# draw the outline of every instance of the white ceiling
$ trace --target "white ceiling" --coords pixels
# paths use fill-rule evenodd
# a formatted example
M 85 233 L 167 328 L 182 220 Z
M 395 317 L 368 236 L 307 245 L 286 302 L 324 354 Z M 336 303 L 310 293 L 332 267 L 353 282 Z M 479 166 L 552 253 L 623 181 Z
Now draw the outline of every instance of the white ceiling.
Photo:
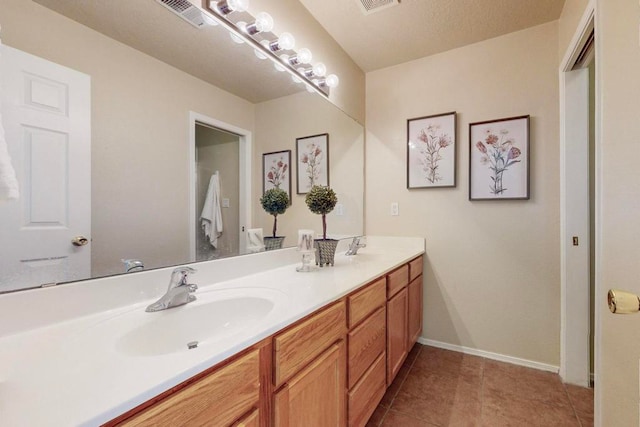
M 364 14 L 358 0 L 299 0 L 363 70 L 367 72 L 427 56 L 559 19 L 565 0 L 402 0 L 399 5 L 386 8 L 368 15 Z

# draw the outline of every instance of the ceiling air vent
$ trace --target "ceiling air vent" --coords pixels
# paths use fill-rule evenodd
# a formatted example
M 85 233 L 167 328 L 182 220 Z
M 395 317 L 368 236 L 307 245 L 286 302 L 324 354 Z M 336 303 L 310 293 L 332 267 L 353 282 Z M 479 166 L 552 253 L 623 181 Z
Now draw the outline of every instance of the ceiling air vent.
M 400 2 L 400 0 L 355 0 L 360 6 L 364 14 L 366 15 L 383 10 L 390 7 L 398 5 Z
M 193 4 L 186 0 L 156 0 L 156 1 L 169 9 L 186 21 L 197 28 L 200 28 L 208 24 L 201 10 L 194 6 Z

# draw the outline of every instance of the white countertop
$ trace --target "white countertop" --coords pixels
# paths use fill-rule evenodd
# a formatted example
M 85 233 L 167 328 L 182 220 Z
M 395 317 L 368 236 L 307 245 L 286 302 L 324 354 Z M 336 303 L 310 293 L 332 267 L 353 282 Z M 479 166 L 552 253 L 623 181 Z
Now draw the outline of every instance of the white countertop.
M 44 289 L 0 296 L 0 318 L 2 322 L 11 322 L 23 310 L 30 311 L 35 320 L 23 317 L 28 325 L 13 325 L 0 330 L 0 426 L 45 426 L 100 425 L 265 338 L 325 305 L 336 300 L 424 252 L 424 238 L 387 238 L 367 237 L 368 246 L 351 258 L 337 253 L 334 267 L 325 267 L 311 273 L 297 273 L 291 260 L 298 256 L 293 249 L 260 255 L 196 264 L 199 272 L 190 280 L 199 285 L 196 302 L 156 313 L 145 313 L 144 308 L 163 294 L 170 269 L 104 279 L 101 289 L 97 286 L 90 292 L 90 284 L 66 285 L 59 291 Z M 274 297 L 275 308 L 258 324 L 217 342 L 202 341 L 198 348 L 157 355 L 139 355 L 124 351 L 119 343 L 128 331 L 158 316 L 170 315 L 173 310 L 193 309 L 225 293 L 232 293 L 247 287 L 257 295 L 264 293 Z M 138 297 L 133 305 L 123 305 L 121 301 L 110 301 L 110 307 L 97 300 L 95 312 L 87 313 L 84 307 L 101 297 L 104 287 L 112 282 L 111 291 L 118 290 L 122 280 L 131 282 L 126 285 Z M 74 297 L 73 286 L 83 306 L 64 308 L 64 301 Z M 46 307 L 46 300 L 50 305 L 45 315 L 31 311 L 30 303 L 39 308 Z M 150 283 L 160 276 L 167 279 L 162 286 Z M 221 268 L 239 270 L 234 273 L 220 272 Z M 243 267 L 243 263 L 251 263 L 253 268 Z M 185 343 L 193 338 L 185 336 Z M 228 280 L 213 279 L 222 276 Z

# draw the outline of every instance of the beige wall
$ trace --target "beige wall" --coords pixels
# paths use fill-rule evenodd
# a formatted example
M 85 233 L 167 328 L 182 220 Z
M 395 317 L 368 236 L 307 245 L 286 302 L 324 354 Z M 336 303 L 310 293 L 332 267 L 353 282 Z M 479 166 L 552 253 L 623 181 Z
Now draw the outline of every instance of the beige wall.
M 559 245 L 559 187 L 558 96 L 557 21 L 526 30 L 367 74 L 366 233 L 406 236 L 424 236 L 427 242 L 425 267 L 424 338 L 554 365 L 559 365 L 560 286 Z M 531 201 L 468 202 L 468 123 L 513 116 L 531 114 Z M 449 111 L 458 111 L 458 184 L 456 189 L 406 190 L 406 119 Z M 392 217 L 389 212 L 391 202 L 399 202 L 400 216 Z
M 278 216 L 278 235 L 288 236 L 283 246 L 296 245 L 298 229 L 315 229 L 319 234 L 322 230 L 320 217 L 311 213 L 304 202 L 304 195 L 297 195 L 296 182 L 296 138 L 324 133 L 329 133 L 329 146 L 330 186 L 337 192 L 338 200 L 344 207 L 344 215 L 338 216 L 334 212 L 328 215 L 327 222 L 328 234 L 355 235 L 363 233 L 363 206 L 364 132 L 363 127 L 326 100 L 305 92 L 256 105 L 256 132 L 254 154 L 254 200 L 258 201 L 262 194 L 262 153 L 286 150 L 292 150 L 292 206 L 282 215 Z M 255 226 L 263 228 L 265 237 L 272 229 L 273 218 L 265 212 L 257 201 L 253 213 Z M 288 126 L 276 125 L 284 117 L 289 117 Z
M 566 0 L 559 20 L 559 55 L 560 61 L 564 56 L 566 51 L 574 35 L 576 29 L 589 2 L 589 0 Z
M 122 271 L 121 258 L 141 258 L 148 267 L 186 262 L 188 258 L 189 195 L 187 166 L 188 112 L 192 110 L 248 130 L 253 130 L 254 108 L 252 104 L 74 22 L 30 1 L 20 0 L 0 0 L 0 21 L 3 43 L 90 75 L 92 86 L 92 252 L 93 274 L 98 275 Z
M 275 25 L 274 32 L 278 34 L 286 31 L 292 33 L 296 38 L 296 48 L 308 47 L 314 55 L 313 62 L 323 62 L 327 66 L 328 72 L 336 74 L 340 79 L 340 85 L 331 91 L 330 101 L 361 123 L 364 123 L 365 113 L 365 77 L 363 72 L 332 37 L 324 29 L 298 0 L 280 0 L 276 2 L 269 0 L 252 0 L 250 10 L 254 14 L 264 10 L 268 12 L 274 17 Z
M 638 243 L 640 239 L 640 170 L 637 163 L 640 156 L 640 81 L 637 74 L 640 69 L 640 49 L 638 39 L 640 16 L 640 6 L 637 1 L 621 0 L 597 0 L 596 13 L 596 81 L 601 125 L 597 132 L 600 139 L 598 180 L 600 185 L 598 209 L 600 214 L 599 247 L 600 266 L 597 281 L 596 303 L 601 312 L 601 330 L 599 347 L 599 375 L 596 379 L 596 392 L 602 396 L 602 426 L 637 426 L 639 409 L 638 370 L 640 351 L 640 317 L 613 315 L 606 309 L 606 293 L 609 288 L 626 289 L 640 295 L 640 268 Z

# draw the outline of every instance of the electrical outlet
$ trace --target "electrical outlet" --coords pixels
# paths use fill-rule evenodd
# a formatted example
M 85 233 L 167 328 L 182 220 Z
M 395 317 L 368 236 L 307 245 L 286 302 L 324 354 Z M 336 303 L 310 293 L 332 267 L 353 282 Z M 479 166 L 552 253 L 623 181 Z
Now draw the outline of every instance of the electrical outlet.
M 397 202 L 393 202 L 392 204 L 391 202 L 391 216 L 399 216 L 399 205 Z
M 344 208 L 343 204 L 339 203 L 335 205 L 335 214 L 338 216 L 343 216 L 344 214 Z

